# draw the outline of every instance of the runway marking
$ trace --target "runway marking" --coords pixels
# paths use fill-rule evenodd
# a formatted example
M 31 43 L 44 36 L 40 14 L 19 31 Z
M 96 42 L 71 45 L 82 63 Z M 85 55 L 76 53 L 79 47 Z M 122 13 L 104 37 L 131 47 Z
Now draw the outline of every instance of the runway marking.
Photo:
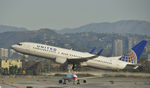
M 2 85 L 9 86 L 11 87 L 0 87 L 3 88 L 20 88 L 17 86 L 11 85 L 6 83 L 2 83 Z

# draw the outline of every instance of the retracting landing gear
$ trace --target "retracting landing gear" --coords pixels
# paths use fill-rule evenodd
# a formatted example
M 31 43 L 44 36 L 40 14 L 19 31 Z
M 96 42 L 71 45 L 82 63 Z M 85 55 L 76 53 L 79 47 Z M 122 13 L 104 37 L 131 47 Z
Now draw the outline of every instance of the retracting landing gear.
M 77 64 L 72 64 L 72 70 L 74 71 L 78 71 L 80 68 L 80 64 L 79 64 L 75 63 Z

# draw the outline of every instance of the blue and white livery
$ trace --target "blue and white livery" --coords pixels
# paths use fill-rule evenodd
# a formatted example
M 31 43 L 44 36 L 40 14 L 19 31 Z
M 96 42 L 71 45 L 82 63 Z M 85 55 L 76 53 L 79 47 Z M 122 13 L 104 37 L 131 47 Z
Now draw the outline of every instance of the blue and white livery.
M 127 69 L 137 69 L 135 68 L 139 67 L 138 61 L 143 51 L 145 46 L 146 46 L 147 41 L 144 40 L 142 41 L 136 45 L 131 49 L 129 50 L 127 54 L 121 56 L 113 57 L 108 57 L 100 56 L 100 55 L 102 51 L 101 49 L 95 56 L 93 53 L 94 52 L 96 48 L 92 49 L 90 53 L 86 52 L 82 52 L 66 49 L 53 46 L 46 45 L 37 43 L 27 42 L 22 42 L 18 44 L 14 45 L 12 45 L 12 48 L 16 51 L 24 54 L 31 55 L 39 57 L 42 57 L 48 59 L 54 60 L 56 63 L 63 64 L 67 63 L 68 64 L 72 64 L 74 69 L 76 65 L 77 66 L 86 66 L 103 69 L 110 69 L 114 70 Z

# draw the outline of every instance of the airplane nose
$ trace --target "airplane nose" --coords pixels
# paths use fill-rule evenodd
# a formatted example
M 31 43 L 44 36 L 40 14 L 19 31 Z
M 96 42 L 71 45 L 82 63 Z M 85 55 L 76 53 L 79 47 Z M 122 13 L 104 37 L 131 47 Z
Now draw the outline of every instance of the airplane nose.
M 16 49 L 17 45 L 12 45 L 11 47 L 12 49 Z

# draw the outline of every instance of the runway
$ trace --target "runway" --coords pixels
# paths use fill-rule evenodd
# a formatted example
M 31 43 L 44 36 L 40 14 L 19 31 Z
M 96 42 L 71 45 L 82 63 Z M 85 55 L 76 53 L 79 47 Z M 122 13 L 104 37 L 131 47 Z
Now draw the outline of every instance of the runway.
M 26 88 L 27 86 L 31 86 L 33 88 L 150 88 L 150 78 L 126 78 L 110 77 L 104 78 L 88 79 L 86 84 L 82 83 L 79 85 L 75 84 L 75 85 L 72 83 L 67 83 L 66 85 L 60 84 L 58 84 L 59 77 L 43 78 L 26 78 L 28 77 L 22 78 L 23 77 L 19 78 L 0 78 L 0 84 L 1 88 Z

